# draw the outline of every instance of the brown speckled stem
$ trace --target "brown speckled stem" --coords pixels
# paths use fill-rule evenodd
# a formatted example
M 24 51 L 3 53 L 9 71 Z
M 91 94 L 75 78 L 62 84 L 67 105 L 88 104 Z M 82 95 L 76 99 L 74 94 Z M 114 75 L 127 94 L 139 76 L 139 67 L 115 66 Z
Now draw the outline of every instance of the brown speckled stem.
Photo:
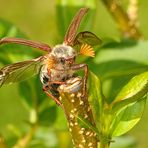
M 121 30 L 125 37 L 131 38 L 134 39 L 138 39 L 142 38 L 142 36 L 140 32 L 136 26 L 133 22 L 134 21 L 131 21 L 128 15 L 122 8 L 119 3 L 119 1 L 115 0 L 102 0 L 102 1 L 105 5 L 114 18 L 118 25 L 120 30 Z
M 72 141 L 75 148 L 97 148 L 97 140 L 96 133 L 91 129 L 87 127 L 82 126 L 81 122 L 79 121 L 78 116 L 80 116 L 84 119 L 86 119 L 89 123 L 95 127 L 95 125 L 92 114 L 91 109 L 88 102 L 87 98 L 83 98 L 81 97 L 81 93 L 82 87 L 81 89 L 73 93 L 67 91 L 67 87 L 69 87 L 69 85 L 61 85 L 63 86 L 59 88 L 61 98 L 60 96 L 60 98 L 63 105 L 64 110 L 66 115 L 69 126 L 69 130 L 71 133 L 72 137 Z

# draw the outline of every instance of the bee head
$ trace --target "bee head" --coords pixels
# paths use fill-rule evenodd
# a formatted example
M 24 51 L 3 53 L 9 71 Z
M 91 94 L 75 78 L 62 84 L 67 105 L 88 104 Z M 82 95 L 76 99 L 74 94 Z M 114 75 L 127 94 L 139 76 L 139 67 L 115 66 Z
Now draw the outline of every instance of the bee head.
M 76 51 L 70 46 L 68 46 L 63 44 L 61 45 L 57 45 L 55 46 L 50 54 L 58 61 L 63 64 L 67 64 L 70 65 L 74 63 L 76 55 L 77 55 Z

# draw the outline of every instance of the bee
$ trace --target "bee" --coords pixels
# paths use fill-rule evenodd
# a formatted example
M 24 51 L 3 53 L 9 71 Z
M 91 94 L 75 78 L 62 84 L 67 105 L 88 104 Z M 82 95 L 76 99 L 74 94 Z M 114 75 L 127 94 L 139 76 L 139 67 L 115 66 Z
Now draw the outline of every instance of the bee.
M 82 96 L 85 97 L 86 91 L 86 87 L 88 75 L 88 68 L 87 64 L 83 63 L 77 64 L 75 60 L 76 60 L 77 56 L 82 55 L 92 57 L 96 56 L 92 46 L 100 45 L 101 41 L 96 35 L 91 32 L 87 31 L 79 32 L 77 35 L 77 31 L 81 21 L 84 15 L 88 12 L 88 8 L 81 8 L 74 17 L 68 28 L 68 29 L 65 35 L 63 43 L 55 46 L 51 47 L 47 44 L 42 43 L 24 39 L 20 38 L 4 38 L 0 39 L 0 45 L 5 44 L 13 43 L 14 44 L 19 44 L 39 49 L 48 53 L 44 55 L 34 59 L 20 62 L 9 65 L 6 66 L 0 69 L 0 86 L 20 81 L 25 79 L 25 77 L 28 73 L 30 77 L 30 70 L 32 73 L 32 75 L 36 73 L 37 74 L 38 72 L 40 76 L 40 80 L 43 86 L 43 91 L 49 96 L 59 105 L 61 105 L 61 102 L 59 100 L 59 96 L 58 87 L 66 82 L 66 80 L 73 78 L 78 70 L 84 70 L 82 93 Z M 79 46 L 79 50 L 75 48 Z

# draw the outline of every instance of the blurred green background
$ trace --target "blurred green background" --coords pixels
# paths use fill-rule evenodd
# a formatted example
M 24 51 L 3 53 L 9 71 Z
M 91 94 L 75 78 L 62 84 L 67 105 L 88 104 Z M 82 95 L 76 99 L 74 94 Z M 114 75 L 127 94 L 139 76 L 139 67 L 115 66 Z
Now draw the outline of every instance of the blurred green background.
M 61 43 L 65 32 L 72 17 L 81 6 L 90 6 L 90 11 L 84 20 L 79 30 L 88 30 L 93 32 L 102 39 L 104 44 L 100 48 L 96 48 L 97 56 L 93 59 L 79 59 L 79 61 L 86 61 L 92 71 L 99 75 L 103 83 L 103 88 L 105 95 L 109 101 L 113 100 L 114 96 L 127 81 L 133 76 L 141 72 L 148 70 L 148 28 L 147 30 L 148 22 L 147 20 L 148 16 L 147 10 L 148 2 L 147 0 L 141 0 L 138 5 L 139 11 L 139 22 L 140 26 L 139 28 L 145 39 L 139 41 L 125 40 L 118 29 L 117 24 L 105 7 L 101 0 L 90 0 L 77 2 L 70 0 L 56 0 L 58 1 L 44 0 L 0 0 L 0 38 L 6 36 L 14 36 L 27 38 L 38 41 L 47 43 L 53 47 L 56 43 Z M 67 125 L 62 110 L 54 105 L 54 102 L 48 100 L 42 91 L 42 87 L 37 76 L 19 84 L 14 84 L 0 88 L 0 133 L 5 139 L 8 147 L 15 145 L 22 136 L 30 132 L 30 122 L 34 123 L 38 117 L 39 119 L 39 126 L 36 131 L 29 147 L 35 147 L 44 148 L 48 147 L 52 148 L 59 147 L 57 148 L 63 147 L 67 148 L 72 147 L 71 138 L 67 131 Z M 128 134 L 121 138 L 117 138 L 115 143 L 111 144 L 113 148 L 147 148 L 148 143 L 147 139 L 148 133 L 148 104 L 145 109 L 144 114 L 140 122 Z M 2 47 L 0 54 L 0 66 L 13 62 L 25 60 L 37 57 L 43 53 L 27 47 L 22 47 L 14 45 L 7 45 Z M 129 0 L 119 0 L 122 6 L 126 11 Z

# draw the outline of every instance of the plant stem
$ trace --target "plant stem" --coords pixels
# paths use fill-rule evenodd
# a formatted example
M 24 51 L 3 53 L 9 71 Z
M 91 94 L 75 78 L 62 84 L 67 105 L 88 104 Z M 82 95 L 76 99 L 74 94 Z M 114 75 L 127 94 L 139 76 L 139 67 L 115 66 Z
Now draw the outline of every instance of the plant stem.
M 4 138 L 0 135 L 0 148 L 6 148 L 6 146 Z
M 98 146 L 98 148 L 109 148 L 110 147 L 110 143 L 105 143 L 105 144 L 101 142 L 100 142 Z
M 78 116 L 80 116 L 84 118 L 86 120 L 92 125 L 95 126 L 95 125 L 92 114 L 87 98 L 82 98 L 81 95 L 81 89 L 78 91 L 74 93 L 69 92 L 65 91 L 68 87 L 69 89 L 69 85 L 62 85 L 59 89 L 61 101 L 62 102 L 65 113 L 69 126 L 69 131 L 70 131 L 72 136 L 72 140 L 74 147 L 79 148 L 77 147 L 83 148 L 83 147 L 87 148 L 90 147 L 97 148 L 97 140 L 96 133 L 91 129 L 82 125 L 81 122 L 79 122 Z M 72 86 L 74 86 L 73 84 Z
M 13 148 L 27 148 L 32 138 L 35 133 L 37 128 L 37 124 L 34 124 L 31 128 L 29 132 L 24 136 L 20 139 L 18 141 Z
M 123 34 L 125 38 L 126 37 L 133 39 L 138 39 L 142 38 L 142 36 L 140 32 L 134 23 L 130 19 L 128 16 L 129 15 L 125 12 L 117 1 L 118 0 L 102 0 L 102 1 L 105 5 L 114 18 L 117 23 L 119 27 L 119 28 Z

